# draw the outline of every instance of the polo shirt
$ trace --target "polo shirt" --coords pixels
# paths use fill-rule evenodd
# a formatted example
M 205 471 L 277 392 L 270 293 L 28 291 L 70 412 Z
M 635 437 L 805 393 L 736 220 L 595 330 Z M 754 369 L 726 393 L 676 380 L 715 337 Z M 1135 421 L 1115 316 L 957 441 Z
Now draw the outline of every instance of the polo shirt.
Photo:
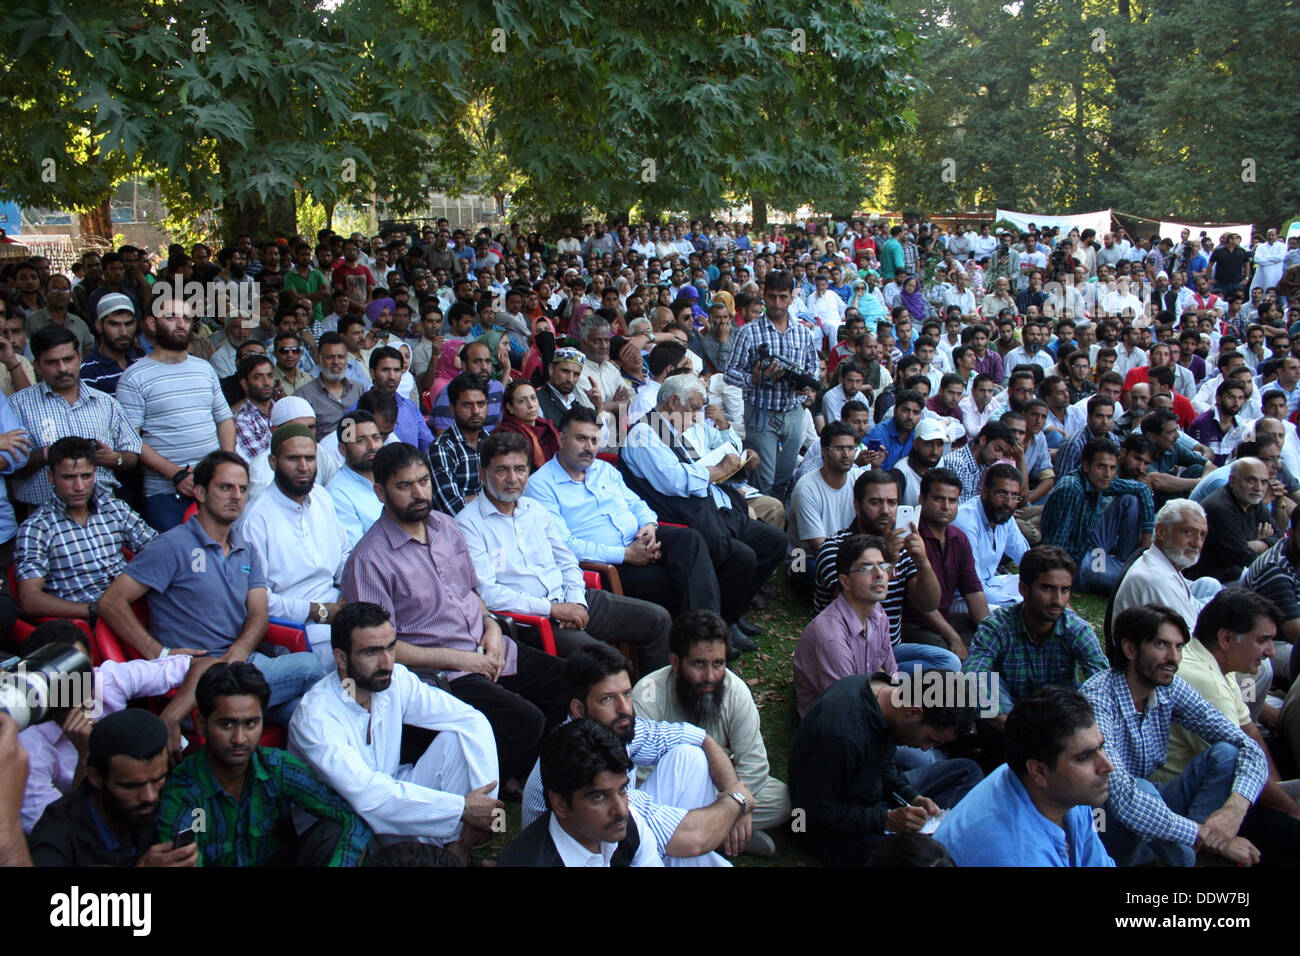
M 247 619 L 247 600 L 250 590 L 267 588 L 265 573 L 256 555 L 232 533 L 229 554 L 223 554 L 222 545 L 211 538 L 196 516 L 157 537 L 132 560 L 123 573 L 150 589 L 147 598 L 150 616 L 148 628 L 151 635 L 166 647 L 189 647 L 221 653 L 225 651 L 241 632 Z

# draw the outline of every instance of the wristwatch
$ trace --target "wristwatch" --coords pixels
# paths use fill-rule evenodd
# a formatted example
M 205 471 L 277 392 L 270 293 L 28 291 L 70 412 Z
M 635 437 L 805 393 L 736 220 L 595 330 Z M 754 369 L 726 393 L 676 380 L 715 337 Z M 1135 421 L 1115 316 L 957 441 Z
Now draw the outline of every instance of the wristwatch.
M 122 454 L 118 453 L 116 461 L 114 467 L 115 470 L 122 468 L 124 463 L 124 458 Z
M 324 623 L 327 621 L 329 614 L 329 610 L 325 603 L 319 603 L 318 605 L 317 618 L 320 623 Z
M 749 810 L 749 803 L 746 797 L 741 792 L 729 792 L 727 795 L 736 801 L 739 805 L 741 809 L 741 814 L 742 816 Z
M 171 649 L 167 647 L 163 647 L 160 652 L 156 659 L 161 660 L 167 658 L 171 654 Z

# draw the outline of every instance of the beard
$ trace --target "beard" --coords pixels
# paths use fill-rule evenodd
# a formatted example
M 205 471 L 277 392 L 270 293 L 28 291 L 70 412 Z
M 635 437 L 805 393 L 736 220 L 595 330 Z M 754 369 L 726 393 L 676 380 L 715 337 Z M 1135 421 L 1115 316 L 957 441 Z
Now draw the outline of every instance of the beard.
M 1200 548 L 1173 549 L 1161 547 L 1161 551 L 1175 568 L 1180 572 L 1193 565 L 1200 559 Z
M 157 339 L 159 343 L 166 348 L 182 351 L 187 349 L 191 341 L 192 331 L 187 325 L 179 328 L 165 331 L 161 329 L 158 330 Z
M 239 280 L 243 278 L 246 271 L 246 267 L 242 265 L 236 265 L 232 263 L 229 267 L 229 271 L 233 279 Z
M 332 372 L 321 366 L 320 376 L 327 382 L 334 384 L 343 381 L 346 376 L 346 369 L 337 373 Z
M 396 518 L 400 521 L 413 523 L 423 521 L 429 516 L 432 506 L 430 501 L 421 501 L 412 503 L 400 510 L 396 511 Z
M 275 482 L 278 488 L 288 496 L 302 496 L 308 494 L 314 486 L 316 475 L 312 474 L 307 478 L 301 479 L 275 472 Z
M 99 791 L 103 802 L 106 814 L 117 822 L 126 826 L 131 829 L 138 829 L 152 826 L 158 810 L 158 802 L 142 807 L 138 807 L 133 811 L 128 811 L 123 803 L 119 800 L 106 787 Z
M 721 686 L 716 687 L 711 691 L 704 693 L 698 692 L 691 681 L 681 673 L 675 676 L 675 688 L 678 699 L 686 712 L 688 722 L 702 727 L 706 727 L 717 721 L 720 716 L 723 702 L 723 690 Z
M 362 676 L 353 666 L 349 658 L 346 670 L 348 678 L 352 680 L 357 688 L 372 693 L 385 691 L 390 686 L 392 678 L 392 671 L 376 671 L 367 676 Z

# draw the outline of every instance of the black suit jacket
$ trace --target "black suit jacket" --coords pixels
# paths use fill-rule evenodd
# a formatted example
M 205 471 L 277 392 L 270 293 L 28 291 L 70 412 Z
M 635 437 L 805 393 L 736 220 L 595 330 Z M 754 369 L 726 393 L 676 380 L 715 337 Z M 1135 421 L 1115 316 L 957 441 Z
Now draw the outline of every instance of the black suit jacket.
M 551 814 L 549 810 L 527 827 L 520 834 L 506 849 L 496 863 L 498 867 L 563 867 L 564 863 L 548 831 Z M 610 867 L 630 867 L 641 842 L 635 819 L 629 812 L 627 833 L 610 860 Z

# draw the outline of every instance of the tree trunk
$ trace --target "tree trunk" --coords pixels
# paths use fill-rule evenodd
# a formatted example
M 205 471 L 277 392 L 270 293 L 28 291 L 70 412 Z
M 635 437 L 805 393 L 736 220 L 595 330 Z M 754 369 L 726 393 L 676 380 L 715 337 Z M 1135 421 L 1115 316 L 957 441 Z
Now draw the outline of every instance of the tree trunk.
M 768 212 L 766 199 L 758 193 L 751 194 L 752 219 L 751 228 L 756 232 L 761 232 L 767 230 L 767 222 Z
M 81 241 L 96 238 L 111 242 L 113 237 L 110 203 L 107 196 L 99 205 L 78 215 L 78 227 Z
M 280 237 L 288 237 L 297 233 L 296 214 L 296 201 L 293 193 L 282 196 L 273 195 L 267 204 L 255 203 L 244 205 L 237 205 L 231 202 L 224 203 L 220 215 L 223 228 L 222 238 L 231 242 L 241 235 L 249 235 L 255 242 Z

